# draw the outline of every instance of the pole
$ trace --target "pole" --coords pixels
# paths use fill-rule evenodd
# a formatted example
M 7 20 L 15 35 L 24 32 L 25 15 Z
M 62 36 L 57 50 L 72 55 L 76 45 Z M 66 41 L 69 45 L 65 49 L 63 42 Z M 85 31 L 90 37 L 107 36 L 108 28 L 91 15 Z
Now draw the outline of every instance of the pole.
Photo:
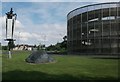
M 12 58 L 11 55 L 11 51 L 9 50 L 8 58 L 11 59 Z
M 12 58 L 11 53 L 10 45 L 11 43 L 9 40 L 8 45 L 8 49 L 9 47 L 8 51 L 9 49 L 8 58 L 11 59 Z

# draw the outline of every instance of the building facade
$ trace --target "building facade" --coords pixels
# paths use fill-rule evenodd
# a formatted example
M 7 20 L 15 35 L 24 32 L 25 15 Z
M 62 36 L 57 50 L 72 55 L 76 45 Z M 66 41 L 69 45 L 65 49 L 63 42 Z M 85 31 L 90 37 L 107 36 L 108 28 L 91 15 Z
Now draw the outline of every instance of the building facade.
M 73 54 L 108 54 L 120 54 L 120 2 L 110 2 L 108 3 L 104 3 L 89 5 L 85 6 L 75 9 L 68 13 L 67 18 L 67 45 L 68 53 Z
M 32 45 L 22 44 L 21 45 L 17 45 L 12 49 L 15 50 L 27 50 L 31 51 L 36 47 Z

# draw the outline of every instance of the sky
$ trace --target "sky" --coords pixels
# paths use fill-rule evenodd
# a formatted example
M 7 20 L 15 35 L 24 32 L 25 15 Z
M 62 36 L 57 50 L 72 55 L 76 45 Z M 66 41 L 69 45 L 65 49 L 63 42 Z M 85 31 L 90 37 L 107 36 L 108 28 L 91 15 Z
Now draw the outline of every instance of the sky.
M 41 43 L 42 44 L 46 44 L 44 45 L 48 46 L 52 44 L 56 44 L 58 42 L 62 42 L 63 40 L 63 36 L 67 35 L 67 14 L 72 10 L 76 8 L 91 4 L 93 4 L 101 2 L 109 2 L 120 1 L 118 0 L 98 0 L 96 3 L 95 0 L 91 0 L 94 2 L 90 2 L 89 0 L 84 0 L 84 2 L 77 0 L 41 0 L 24 0 L 24 3 L 23 0 L 2 0 L 2 2 L 0 4 L 0 9 L 2 9 L 2 11 L 0 11 L 2 15 L 0 17 L 0 24 L 2 25 L 0 29 L 3 32 L 0 32 L 0 36 L 2 44 L 5 45 L 8 43 L 4 41 L 5 37 L 5 13 L 11 10 L 10 9 L 12 6 L 14 13 L 18 14 L 17 15 L 17 19 L 15 24 L 14 37 L 16 39 L 15 44 L 22 44 L 37 45 Z

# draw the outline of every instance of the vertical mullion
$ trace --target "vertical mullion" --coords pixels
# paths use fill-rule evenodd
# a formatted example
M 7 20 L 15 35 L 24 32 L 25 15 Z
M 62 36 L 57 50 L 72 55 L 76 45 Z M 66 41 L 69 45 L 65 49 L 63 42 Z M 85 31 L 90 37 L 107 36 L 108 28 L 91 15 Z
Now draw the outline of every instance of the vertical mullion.
M 101 51 L 103 54 L 103 21 L 101 19 L 102 26 L 101 30 L 102 28 L 101 33 Z M 103 13 L 102 4 L 101 7 L 101 17 L 103 17 Z
M 87 23 L 86 21 L 87 25 L 87 42 L 88 44 L 88 38 L 89 40 L 88 33 L 88 6 L 87 8 Z M 89 48 L 87 44 L 87 53 L 89 52 Z
M 94 34 L 92 39 L 94 40 L 93 43 L 93 49 L 95 54 L 96 54 L 95 45 L 95 39 L 96 41 L 95 36 L 95 32 L 94 30 Z M 94 8 L 94 12 L 93 10 L 94 16 L 95 19 L 95 5 Z M 94 25 L 93 24 L 94 28 L 95 30 L 95 22 L 93 23 Z
M 109 31 L 109 53 L 112 54 L 111 51 L 111 37 L 112 39 L 111 34 L 111 19 L 110 21 L 111 14 L 110 3 L 109 5 L 109 26 L 110 24 Z
M 80 26 L 81 24 L 80 30 L 81 28 L 81 44 L 80 42 L 81 45 L 80 49 L 82 53 L 82 38 L 83 40 L 82 33 L 82 12 L 81 14 L 81 22 Z
M 73 40 L 74 42 L 73 35 L 73 16 L 72 19 L 72 41 L 71 39 L 72 45 L 72 54 L 73 52 L 73 48 L 74 50 L 73 45 Z M 73 14 L 73 13 L 72 12 L 72 14 Z
M 120 40 L 119 35 L 120 28 L 118 28 L 119 22 L 120 21 L 116 18 L 119 17 L 119 13 L 120 3 L 119 1 L 116 8 L 117 14 L 115 15 L 117 15 L 115 20 L 116 20 L 117 25 L 118 23 L 117 28 L 117 36 L 118 42 L 117 40 L 117 45 L 118 51 L 117 49 L 117 54 L 120 54 L 119 51 L 120 53 L 119 48 L 120 50 L 120 45 L 119 38 Z

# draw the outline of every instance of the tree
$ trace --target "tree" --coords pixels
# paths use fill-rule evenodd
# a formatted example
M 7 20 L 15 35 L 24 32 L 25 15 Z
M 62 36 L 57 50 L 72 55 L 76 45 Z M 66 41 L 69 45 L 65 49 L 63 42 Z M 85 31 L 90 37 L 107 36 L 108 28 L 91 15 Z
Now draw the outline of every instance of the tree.
M 8 44 L 9 48 L 12 49 L 15 47 L 14 41 L 9 41 Z
M 60 43 L 56 43 L 55 45 L 51 45 L 46 48 L 46 50 L 51 51 L 57 51 L 62 52 L 66 52 L 67 48 L 67 36 L 64 36 L 63 39 L 64 41 Z
M 44 50 L 45 49 L 45 45 L 40 43 L 37 47 L 37 50 Z
M 2 46 L 2 50 L 7 50 L 8 47 L 6 46 Z
M 2 47 L 0 42 L 0 50 L 2 50 Z
M 64 36 L 63 39 L 65 41 L 67 41 L 67 36 Z
M 55 45 L 51 45 L 47 47 L 46 50 L 51 51 L 52 51 L 56 50 Z
M 64 36 L 63 39 L 64 40 L 61 44 L 61 48 L 63 48 L 67 49 L 67 36 Z

